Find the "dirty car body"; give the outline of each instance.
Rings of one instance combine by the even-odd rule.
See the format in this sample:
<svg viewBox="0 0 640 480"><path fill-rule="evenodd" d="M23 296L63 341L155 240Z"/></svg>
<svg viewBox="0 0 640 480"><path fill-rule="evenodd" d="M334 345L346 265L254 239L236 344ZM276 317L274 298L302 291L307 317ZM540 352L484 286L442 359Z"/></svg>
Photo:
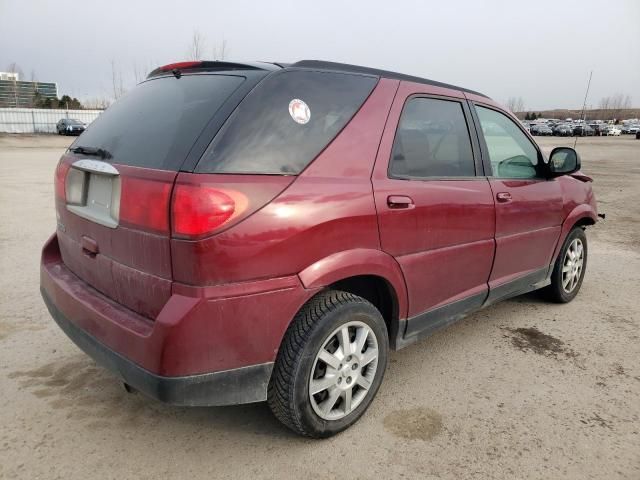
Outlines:
<svg viewBox="0 0 640 480"><path fill-rule="evenodd" d="M565 239L574 229L595 223L597 215L590 179L574 169L566 175L555 175L539 148L512 114L484 95L454 86L385 71L319 61L303 61L292 65L189 62L162 67L98 118L61 158L55 173L57 230L42 249L41 291L52 317L75 343L129 385L157 399L177 405L225 405L266 400L274 368L293 323L310 302L329 291L347 292L371 304L384 320L390 349L404 347L473 311L503 299L549 285ZM388 347L377 337L377 349Z"/></svg>

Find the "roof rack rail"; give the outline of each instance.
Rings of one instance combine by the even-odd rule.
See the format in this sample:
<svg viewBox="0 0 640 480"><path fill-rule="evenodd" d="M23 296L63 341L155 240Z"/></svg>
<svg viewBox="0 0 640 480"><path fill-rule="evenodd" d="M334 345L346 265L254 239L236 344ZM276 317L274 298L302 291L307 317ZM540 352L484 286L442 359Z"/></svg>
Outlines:
<svg viewBox="0 0 640 480"><path fill-rule="evenodd" d="M289 67L296 68L307 68L345 72L367 74L387 78L407 81L458 90L488 98L488 96L476 91L453 85L435 81L429 79L408 75L396 72L355 65L333 62L317 60L302 60L289 65Z"/></svg>

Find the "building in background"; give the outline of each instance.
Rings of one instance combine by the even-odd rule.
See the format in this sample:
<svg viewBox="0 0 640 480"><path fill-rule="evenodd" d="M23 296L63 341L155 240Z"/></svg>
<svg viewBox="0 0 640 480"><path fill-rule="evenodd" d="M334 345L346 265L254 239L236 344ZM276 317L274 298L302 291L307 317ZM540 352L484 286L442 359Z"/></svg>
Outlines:
<svg viewBox="0 0 640 480"><path fill-rule="evenodd" d="M19 80L19 74L16 72L0 72L0 80L17 81Z"/></svg>
<svg viewBox="0 0 640 480"><path fill-rule="evenodd" d="M0 107L28 108L34 106L35 101L40 102L47 99L57 99L58 95L57 83L43 82L19 81L19 73L9 72L0 72Z"/></svg>

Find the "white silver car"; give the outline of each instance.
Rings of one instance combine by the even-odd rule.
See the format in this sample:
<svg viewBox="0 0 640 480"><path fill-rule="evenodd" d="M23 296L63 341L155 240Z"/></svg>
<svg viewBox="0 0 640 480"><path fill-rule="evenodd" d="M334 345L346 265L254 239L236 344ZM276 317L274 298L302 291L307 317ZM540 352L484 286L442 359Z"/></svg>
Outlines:
<svg viewBox="0 0 640 480"><path fill-rule="evenodd" d="M621 134L621 129L615 126L612 125L605 128L604 132L606 136L620 136Z"/></svg>

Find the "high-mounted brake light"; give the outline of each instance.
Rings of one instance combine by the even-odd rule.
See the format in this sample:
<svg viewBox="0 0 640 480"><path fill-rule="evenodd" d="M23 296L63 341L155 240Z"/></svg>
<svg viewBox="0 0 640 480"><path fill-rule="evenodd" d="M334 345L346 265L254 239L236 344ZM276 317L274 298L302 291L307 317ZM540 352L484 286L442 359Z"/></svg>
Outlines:
<svg viewBox="0 0 640 480"><path fill-rule="evenodd" d="M198 66L202 65L203 61L187 61L183 62L178 62L166 65L159 67L159 70L165 72L169 71L185 69L194 68Z"/></svg>
<svg viewBox="0 0 640 480"><path fill-rule="evenodd" d="M246 202L239 198L232 198L241 194L237 192L231 192L204 185L191 185L177 183L174 189L172 203L172 232L174 236L191 238L198 237L211 233L222 226L239 213L246 207Z"/></svg>

